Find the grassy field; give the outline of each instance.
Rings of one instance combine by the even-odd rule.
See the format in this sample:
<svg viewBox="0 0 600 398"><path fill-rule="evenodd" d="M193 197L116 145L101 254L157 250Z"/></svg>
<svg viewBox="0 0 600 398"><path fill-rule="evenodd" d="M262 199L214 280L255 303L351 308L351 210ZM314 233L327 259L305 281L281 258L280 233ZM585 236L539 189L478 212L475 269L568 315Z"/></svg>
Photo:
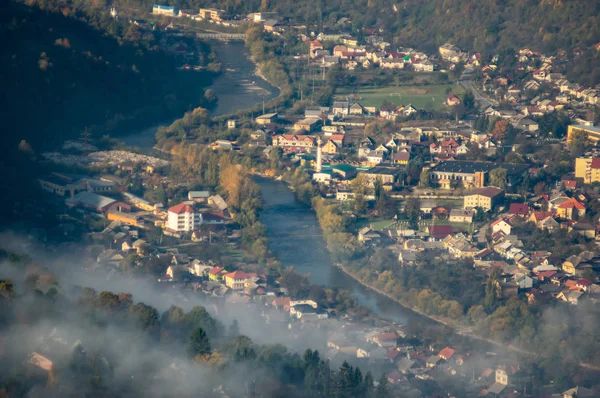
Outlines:
<svg viewBox="0 0 600 398"><path fill-rule="evenodd" d="M377 88L363 88L355 94L355 100L364 106L374 106L378 107L386 100L397 105L406 105L411 104L419 109L425 109L426 105L431 106L436 110L442 110L447 109L446 100L447 96L446 91L449 87L450 91L461 98L464 93L464 89L459 85L447 84L445 85L403 86L392 86ZM336 99L343 100L352 92L341 87L336 93Z"/></svg>

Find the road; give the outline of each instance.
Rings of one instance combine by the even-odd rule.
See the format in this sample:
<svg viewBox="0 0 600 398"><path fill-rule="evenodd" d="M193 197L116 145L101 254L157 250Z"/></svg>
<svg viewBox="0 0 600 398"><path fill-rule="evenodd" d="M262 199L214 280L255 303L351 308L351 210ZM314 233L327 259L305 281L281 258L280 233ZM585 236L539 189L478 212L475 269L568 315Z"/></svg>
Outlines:
<svg viewBox="0 0 600 398"><path fill-rule="evenodd" d="M473 83L473 78L475 71L471 68L465 68L465 69L459 80L459 84L466 90L470 90L473 94L476 102L480 103L482 110L490 106L498 106L498 102L488 97L483 95L479 92L478 92Z"/></svg>

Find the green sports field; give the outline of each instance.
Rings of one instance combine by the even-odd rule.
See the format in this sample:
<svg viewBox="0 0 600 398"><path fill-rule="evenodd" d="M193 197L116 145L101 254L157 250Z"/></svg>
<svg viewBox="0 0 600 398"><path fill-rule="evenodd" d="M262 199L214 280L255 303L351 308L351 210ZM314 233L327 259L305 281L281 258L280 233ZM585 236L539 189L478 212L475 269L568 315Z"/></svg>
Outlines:
<svg viewBox="0 0 600 398"><path fill-rule="evenodd" d="M432 106L434 110L443 110L448 108L446 104L447 95L446 90L450 87L452 93L461 98L464 93L464 89L460 85L449 84L445 85L404 86L392 86L377 88L362 88L354 92L354 100L364 106L373 106L378 107L386 100L397 105L406 105L410 104L419 109L425 109L428 104ZM343 88L339 88L336 93L336 100L344 100L353 92Z"/></svg>

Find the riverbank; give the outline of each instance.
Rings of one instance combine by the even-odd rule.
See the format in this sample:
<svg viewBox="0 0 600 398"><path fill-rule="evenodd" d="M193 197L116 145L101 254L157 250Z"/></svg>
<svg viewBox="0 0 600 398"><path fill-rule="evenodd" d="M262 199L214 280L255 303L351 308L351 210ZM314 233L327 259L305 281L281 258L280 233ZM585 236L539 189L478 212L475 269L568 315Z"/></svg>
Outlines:
<svg viewBox="0 0 600 398"><path fill-rule="evenodd" d="M456 334L465 337L474 339L491 344L497 347L510 350L516 353L532 355L537 358L540 357L539 353L530 351L523 348L515 346L511 344L509 345L478 335L469 328L462 327L451 321L450 319L431 315L426 313L395 298L389 294L381 290L366 283L340 263L334 263L335 266L346 275L366 288L371 290L393 301L404 308L439 324L449 328ZM579 366L594 371L600 371L600 367L589 363L578 363Z"/></svg>

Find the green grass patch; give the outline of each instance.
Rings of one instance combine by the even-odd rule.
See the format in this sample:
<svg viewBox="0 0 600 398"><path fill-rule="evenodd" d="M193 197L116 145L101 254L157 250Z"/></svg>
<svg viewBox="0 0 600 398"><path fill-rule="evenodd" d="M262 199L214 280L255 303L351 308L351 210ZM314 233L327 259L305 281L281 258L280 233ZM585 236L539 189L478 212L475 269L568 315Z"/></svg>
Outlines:
<svg viewBox="0 0 600 398"><path fill-rule="evenodd" d="M446 104L447 96L446 92L448 88L453 93L461 98L464 94L464 90L461 85L449 84L441 84L439 85L426 85L418 86L414 85L406 86L391 86L376 88L375 87L363 88L354 92L352 89L342 88L336 91L336 99L343 100L350 94L355 94L355 100L364 106L372 106L379 107L386 101L399 105L406 105L410 104L419 109L424 109L430 106L436 110L445 110L450 108Z"/></svg>

